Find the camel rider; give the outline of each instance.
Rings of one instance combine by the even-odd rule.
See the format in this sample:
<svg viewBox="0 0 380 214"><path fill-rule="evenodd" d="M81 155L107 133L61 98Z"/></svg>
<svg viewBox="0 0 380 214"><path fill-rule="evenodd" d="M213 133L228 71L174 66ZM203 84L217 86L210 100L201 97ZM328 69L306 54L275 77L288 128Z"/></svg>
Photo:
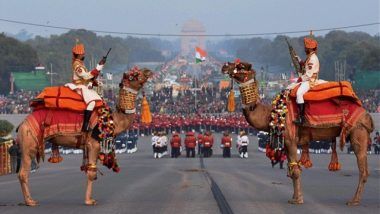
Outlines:
<svg viewBox="0 0 380 214"><path fill-rule="evenodd" d="M82 96L87 106L84 112L84 118L81 132L89 132L89 121L93 110L95 106L95 102L102 99L96 91L92 90L93 82L97 77L103 68L105 63L104 57L97 65L95 69L88 71L84 64L85 54L84 44L77 43L72 49L73 58L72 65L72 70L73 74L72 79L72 83L67 83L65 86L69 87L70 89L75 91Z"/></svg>
<svg viewBox="0 0 380 214"><path fill-rule="evenodd" d="M320 67L318 58L316 54L318 45L317 41L309 37L305 37L304 40L305 52L307 56L306 60L304 62L297 56L299 62L304 71L305 71L299 79L301 82L299 89L298 87L296 103L297 102L299 116L295 122L297 124L302 124L304 121L304 112L305 108L303 96L309 89L317 84L318 80L318 75Z"/></svg>

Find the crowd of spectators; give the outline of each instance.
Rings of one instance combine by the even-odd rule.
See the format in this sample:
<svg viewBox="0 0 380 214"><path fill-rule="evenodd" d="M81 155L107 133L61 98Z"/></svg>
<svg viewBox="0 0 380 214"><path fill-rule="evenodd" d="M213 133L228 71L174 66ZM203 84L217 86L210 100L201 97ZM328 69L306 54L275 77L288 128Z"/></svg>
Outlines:
<svg viewBox="0 0 380 214"><path fill-rule="evenodd" d="M364 108L368 111L372 113L376 112L379 113L380 113L380 90L371 90L367 91L357 91L357 94L358 96L361 100Z"/></svg>
<svg viewBox="0 0 380 214"><path fill-rule="evenodd" d="M6 96L0 96L0 114L25 114L29 113L33 110L32 109L29 105L29 101L38 95L39 92L29 91L17 91L16 93L10 94Z"/></svg>
<svg viewBox="0 0 380 214"><path fill-rule="evenodd" d="M173 97L173 91L171 87L166 87L154 92L150 98L151 108L151 112L156 113L177 114L186 115L194 113L200 114L209 113L222 113L226 111L226 106L228 94L229 90L225 89L219 90L213 87L203 87L200 89L193 89L178 91L177 95ZM240 105L240 102L236 102L237 105ZM240 106L237 106L237 109L240 109Z"/></svg>

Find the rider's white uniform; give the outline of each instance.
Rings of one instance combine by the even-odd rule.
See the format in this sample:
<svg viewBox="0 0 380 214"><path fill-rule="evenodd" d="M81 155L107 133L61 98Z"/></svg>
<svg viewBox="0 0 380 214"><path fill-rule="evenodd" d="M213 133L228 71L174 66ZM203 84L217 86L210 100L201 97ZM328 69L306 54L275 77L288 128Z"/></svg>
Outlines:
<svg viewBox="0 0 380 214"><path fill-rule="evenodd" d="M91 89L90 89L92 85L91 79L94 78L95 74L100 72L100 71L103 67L103 65L98 65L97 68L91 71L88 71L84 64L81 60L77 59L76 58L73 62L72 66L73 72L73 79L72 83L68 83L64 85L68 87L72 90L76 90L75 91L82 96L87 106L87 110L93 110L94 106L95 106L95 102L91 103L94 105L89 104L93 101L99 100L103 100L102 99L97 92Z"/></svg>

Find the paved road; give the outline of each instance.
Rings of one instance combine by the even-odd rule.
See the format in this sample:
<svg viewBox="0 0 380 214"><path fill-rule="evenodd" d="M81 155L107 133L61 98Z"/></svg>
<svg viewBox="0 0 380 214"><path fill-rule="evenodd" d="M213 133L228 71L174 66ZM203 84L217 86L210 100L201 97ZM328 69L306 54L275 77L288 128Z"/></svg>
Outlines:
<svg viewBox="0 0 380 214"><path fill-rule="evenodd" d="M241 160L236 154L230 159L221 159L221 150L216 148L212 158L202 160L198 158L190 159L183 158L173 159L167 157L160 159L153 159L149 138L143 137L139 139L139 151L133 155L125 154L118 156L122 170L119 174L113 173L101 166L105 176L100 176L95 185L94 197L99 201L99 205L92 207L87 207L83 205L85 177L79 170L81 155L66 155L63 163L55 165L48 163L43 163L38 171L31 175L31 187L34 198L40 201L40 207L31 208L20 205L22 197L19 185L15 175L0 176L0 214L17 213L108 213L213 213L220 213L218 202L224 206L224 212L230 208L233 213L309 213L380 213L380 156L370 155L369 160L370 176L366 185L361 206L357 207L348 207L344 204L354 193L358 179L355 156L342 153L339 157L343 166L340 172L332 173L327 170L329 155L320 154L311 156L314 163L313 169L303 170L304 199L306 204L297 206L287 204L287 200L292 196L291 180L286 177L286 171L277 167L273 169L264 154L257 151L257 142L250 146L250 158ZM255 137L250 137L253 142Z"/></svg>

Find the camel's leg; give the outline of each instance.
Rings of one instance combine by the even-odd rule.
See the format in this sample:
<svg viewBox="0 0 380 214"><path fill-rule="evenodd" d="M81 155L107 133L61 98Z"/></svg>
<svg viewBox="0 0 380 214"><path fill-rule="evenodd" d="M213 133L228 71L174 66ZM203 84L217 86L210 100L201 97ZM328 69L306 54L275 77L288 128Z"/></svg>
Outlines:
<svg viewBox="0 0 380 214"><path fill-rule="evenodd" d="M91 138L87 145L88 157L88 162L90 167L87 171L87 187L85 197L85 204L88 205L95 205L98 203L92 197L92 195L93 181L97 179L97 170L96 166L98 155L100 151L100 145L98 142ZM95 166L96 167L91 169L91 167L91 166Z"/></svg>
<svg viewBox="0 0 380 214"><path fill-rule="evenodd" d="M37 151L37 146L31 135L25 125L22 125L19 130L20 147L22 156L21 165L20 172L19 170L18 176L25 202L26 206L37 206L38 202L32 199L29 188L29 175L31 168L31 162L33 157L34 159Z"/></svg>
<svg viewBox="0 0 380 214"><path fill-rule="evenodd" d="M338 160L338 156L336 150L336 138L333 138L332 141L332 146L331 144L332 151L330 165L329 163L328 169L331 171L337 171L341 169L341 166Z"/></svg>
<svg viewBox="0 0 380 214"><path fill-rule="evenodd" d="M309 144L307 143L305 144L303 144L302 147L301 157L299 161L305 168L309 168L312 167L313 164L312 164L309 153Z"/></svg>
<svg viewBox="0 0 380 214"><path fill-rule="evenodd" d="M362 127L358 127L351 132L350 137L351 143L354 150L355 155L356 155L359 172L359 181L356 192L353 198L348 202L347 201L347 205L355 206L360 204L362 193L364 189L364 185L369 175L367 161L367 148L368 144L369 136L368 132Z"/></svg>
<svg viewBox="0 0 380 214"><path fill-rule="evenodd" d="M288 201L288 203L295 204L303 204L303 198L301 186L301 169L297 162L297 147L295 143L293 144L295 145L289 145L288 152L288 174L291 178L293 182L293 185L294 191L292 199Z"/></svg>

